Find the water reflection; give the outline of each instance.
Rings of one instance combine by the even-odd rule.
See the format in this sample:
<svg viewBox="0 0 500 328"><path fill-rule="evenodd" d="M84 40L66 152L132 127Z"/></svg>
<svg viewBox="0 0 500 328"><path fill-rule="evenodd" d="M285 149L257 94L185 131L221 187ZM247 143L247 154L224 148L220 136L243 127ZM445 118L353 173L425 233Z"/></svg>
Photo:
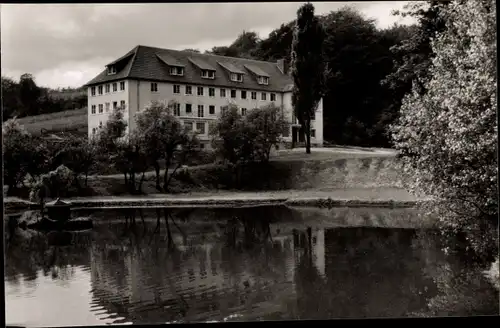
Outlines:
<svg viewBox="0 0 500 328"><path fill-rule="evenodd" d="M498 314L498 295L479 272L482 268L471 267L455 258L440 251L441 245L437 234L430 230L380 228L360 225L354 228L345 228L338 222L382 222L381 215L353 210L344 218L338 213L328 212L332 220L308 220L312 213L284 208L213 209L207 210L192 208L183 210L160 209L91 212L92 217L100 219L92 232L77 234L71 246L48 246L45 235L15 231L6 248L7 323L24 323L28 321L40 325L54 325L59 317L44 313L14 314L18 308L37 302L49 304L73 324L120 323L132 322L136 324L166 322L279 319L312 319L447 315ZM66 308L77 300L86 304L65 312ZM61 289L66 292L65 297L59 296ZM387 217L397 215L387 210Z"/></svg>

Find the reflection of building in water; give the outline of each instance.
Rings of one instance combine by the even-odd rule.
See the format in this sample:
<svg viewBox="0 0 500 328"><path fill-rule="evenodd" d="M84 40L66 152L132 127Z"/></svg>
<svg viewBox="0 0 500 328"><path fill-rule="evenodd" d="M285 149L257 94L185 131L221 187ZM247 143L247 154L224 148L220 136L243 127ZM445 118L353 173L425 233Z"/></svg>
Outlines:
<svg viewBox="0 0 500 328"><path fill-rule="evenodd" d="M420 308L425 300L418 293L424 289L425 282L418 273L422 264L419 254L414 254L411 245L413 234L412 230L397 229L344 228L340 229L327 229L324 235L324 261L321 265L317 257L314 266L319 269L322 265L326 279L314 279L310 268L304 260L298 267L303 268L298 271L297 283L298 299L298 307L303 314L313 319L322 319L348 317L372 317L403 316L410 311ZM321 247L317 245L316 252L318 252Z"/></svg>
<svg viewBox="0 0 500 328"><path fill-rule="evenodd" d="M324 277L325 273L325 229L319 229L311 230L311 236L308 236L307 230L298 231L294 231L293 235L294 247L294 258L297 264L298 263L303 260L309 250L309 247L311 247L311 251L310 253L312 261L319 274ZM311 239L309 246L309 238Z"/></svg>
<svg viewBox="0 0 500 328"><path fill-rule="evenodd" d="M222 243L196 243L195 236L184 241L180 238L176 238L178 251L169 251L163 245L155 251L146 244L139 247L142 252L130 249L113 250L108 248L94 249L92 256L92 283L94 295L100 305L109 311L136 323L152 323L183 319L188 321L197 320L221 319L235 313L264 313L272 306L285 306L279 302L285 299L295 298L293 284L293 247L291 237L285 238L276 238L265 248L256 246L253 250L230 249Z"/></svg>

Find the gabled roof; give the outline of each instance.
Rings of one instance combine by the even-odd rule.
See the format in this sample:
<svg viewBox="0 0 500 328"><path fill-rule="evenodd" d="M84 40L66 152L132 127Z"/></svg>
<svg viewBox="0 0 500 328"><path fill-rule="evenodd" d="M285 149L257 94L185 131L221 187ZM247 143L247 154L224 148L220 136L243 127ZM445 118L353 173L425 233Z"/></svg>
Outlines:
<svg viewBox="0 0 500 328"><path fill-rule="evenodd" d="M195 53L187 51L181 51L142 46L138 46L120 58L124 61L124 68L112 75L106 75L106 69L85 85L90 86L118 80L132 79L176 83L185 83L232 88L230 87L281 92L288 84L293 83L290 76L281 72L275 62L258 61L249 59L220 56L216 55ZM259 85L257 80L248 78L240 82L231 81L229 71L236 71L245 73L246 65L269 75L269 85ZM184 76L176 76L170 75L168 63L185 66ZM200 66L204 69L212 69L216 71L216 79L205 79L201 77Z"/></svg>
<svg viewBox="0 0 500 328"><path fill-rule="evenodd" d="M232 73L240 74L244 74L246 73L231 63L229 62L224 63L219 61L218 60L218 64L224 68L229 72Z"/></svg>
<svg viewBox="0 0 500 328"><path fill-rule="evenodd" d="M269 77L269 74L268 74L255 65L246 64L243 66L253 73L258 76Z"/></svg>
<svg viewBox="0 0 500 328"><path fill-rule="evenodd" d="M216 69L201 58L196 58L188 57L188 60L200 69L203 70L217 71L216 70Z"/></svg>
<svg viewBox="0 0 500 328"><path fill-rule="evenodd" d="M165 54L160 54L162 55L157 54L156 56L162 61L169 66L178 67L184 67L186 66L174 58Z"/></svg>

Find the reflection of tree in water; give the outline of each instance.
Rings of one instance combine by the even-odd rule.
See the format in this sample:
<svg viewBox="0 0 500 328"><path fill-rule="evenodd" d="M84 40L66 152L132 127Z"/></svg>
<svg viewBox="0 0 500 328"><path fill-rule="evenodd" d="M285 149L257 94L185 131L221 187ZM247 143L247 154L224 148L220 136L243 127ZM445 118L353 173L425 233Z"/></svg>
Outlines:
<svg viewBox="0 0 500 328"><path fill-rule="evenodd" d="M474 261L470 259L464 258L463 254L446 254L443 252L433 252L432 256L427 256L427 262L423 269L423 274L432 279L437 289L437 293L428 299L426 306L420 311L413 313L416 316L459 316L482 315L491 315L498 314L498 310L499 298L498 293L484 277L483 272L489 262ZM427 234L421 234L417 240L418 246L429 253L428 246L434 241L441 248L450 243L449 236L444 241L436 235L442 235L437 233L435 235Z"/></svg>
<svg viewBox="0 0 500 328"><path fill-rule="evenodd" d="M413 235L412 231L399 229L344 228L325 230L325 268L326 282L322 280L312 266L309 255L304 256L297 268L296 281L298 295L298 316L302 318L315 319L369 317L383 317L404 316L410 311L422 308L424 299L421 293L425 293L425 288L429 282L424 280L417 274L421 261L418 255L413 253L410 246Z"/></svg>
<svg viewBox="0 0 500 328"><path fill-rule="evenodd" d="M20 283L19 274L22 274L25 281L36 281L39 270L45 277L49 276L60 281L69 280L74 276L74 266L87 266L89 257L88 249L90 242L89 236L84 233L79 234L73 233L73 239L80 241L68 246L49 246L47 240L46 234L30 230L16 229L5 244L5 272L7 280L11 277L17 277L12 282Z"/></svg>

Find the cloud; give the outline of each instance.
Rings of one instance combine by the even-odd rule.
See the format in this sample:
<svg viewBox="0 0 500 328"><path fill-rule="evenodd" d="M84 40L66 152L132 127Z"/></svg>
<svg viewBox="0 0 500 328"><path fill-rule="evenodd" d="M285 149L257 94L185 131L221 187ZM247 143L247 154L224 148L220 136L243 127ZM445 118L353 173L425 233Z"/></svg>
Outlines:
<svg viewBox="0 0 500 328"><path fill-rule="evenodd" d="M215 46L228 45L244 30L256 31L263 39L276 27L293 19L301 3L294 2L286 3L261 2L257 3L166 3L144 4L26 4L20 5L2 4L1 19L2 74L17 78L22 73L29 72L35 76L38 84L54 87L59 86L78 86L88 81L101 71L106 63L122 55L139 44L176 49L197 48L203 51ZM321 2L314 3L317 14L324 14L349 4L359 8L366 16L377 18L381 26L389 26L395 19L390 17L390 9L394 7L401 8L401 2L361 3Z"/></svg>

